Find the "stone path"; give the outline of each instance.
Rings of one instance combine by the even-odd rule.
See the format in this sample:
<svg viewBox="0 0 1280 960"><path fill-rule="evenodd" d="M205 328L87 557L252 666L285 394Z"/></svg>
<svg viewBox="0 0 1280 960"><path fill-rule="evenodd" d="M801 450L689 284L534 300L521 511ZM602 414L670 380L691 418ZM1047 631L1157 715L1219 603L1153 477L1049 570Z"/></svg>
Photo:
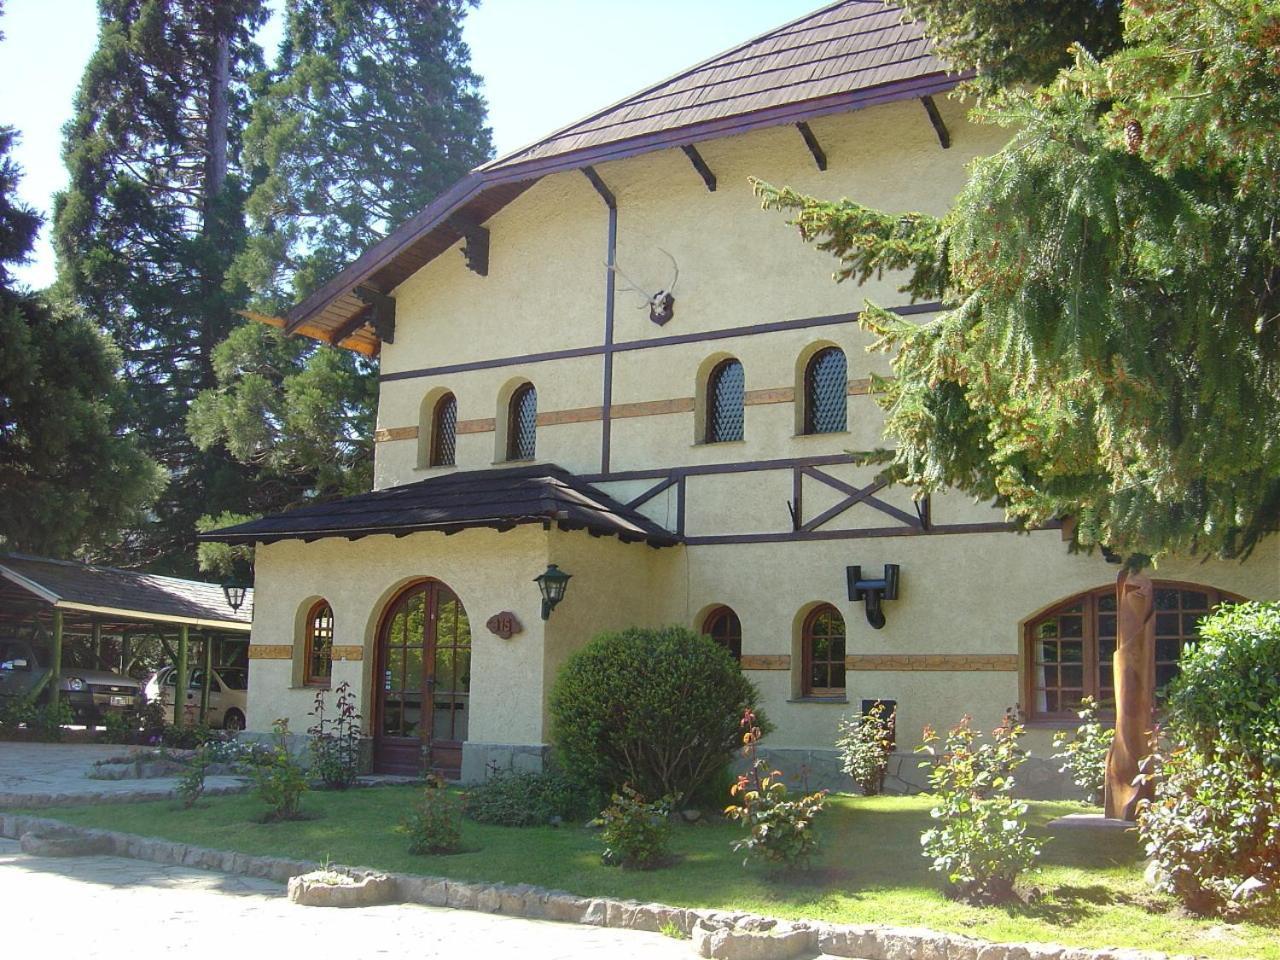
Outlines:
<svg viewBox="0 0 1280 960"><path fill-rule="evenodd" d="M401 904L340 910L294 906L284 897L280 883L115 857L37 858L20 854L16 841L0 839L0 903L4 920L3 948L6 956L46 956L96 960L154 953L194 960L226 960L230 957L296 956L353 957L518 957L524 960L637 957L646 960L691 960L696 956L688 941L677 941L658 934L519 919L469 911Z"/></svg>
<svg viewBox="0 0 1280 960"><path fill-rule="evenodd" d="M158 798L169 796L177 785L177 778L114 780L89 779L86 775L97 760L126 755L134 748L119 745L0 742L0 807L36 806L42 807L50 804ZM246 782L237 777L211 776L206 779L206 792L212 794L243 789Z"/></svg>

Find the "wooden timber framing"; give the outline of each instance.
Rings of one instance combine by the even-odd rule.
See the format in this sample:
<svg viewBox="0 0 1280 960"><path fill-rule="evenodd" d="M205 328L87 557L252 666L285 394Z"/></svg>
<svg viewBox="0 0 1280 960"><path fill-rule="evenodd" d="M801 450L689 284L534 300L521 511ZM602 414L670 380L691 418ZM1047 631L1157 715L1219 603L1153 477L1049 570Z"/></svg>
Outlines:
<svg viewBox="0 0 1280 960"><path fill-rule="evenodd" d="M709 167L695 146L691 144L682 145L682 150L688 158L696 171L702 179L709 192L715 192L717 188L717 180L715 175Z"/></svg>
<svg viewBox="0 0 1280 960"><path fill-rule="evenodd" d="M949 149L952 144L950 133L937 107L932 95L925 95L920 98L941 145L942 149Z"/></svg>

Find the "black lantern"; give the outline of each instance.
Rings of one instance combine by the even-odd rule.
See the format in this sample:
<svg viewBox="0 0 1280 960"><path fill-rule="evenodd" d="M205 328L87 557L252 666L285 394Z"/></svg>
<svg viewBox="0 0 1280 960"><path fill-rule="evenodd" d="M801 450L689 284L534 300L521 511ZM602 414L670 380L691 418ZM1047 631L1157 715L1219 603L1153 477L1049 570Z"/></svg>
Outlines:
<svg viewBox="0 0 1280 960"><path fill-rule="evenodd" d="M538 584L542 597L541 617L544 621L548 619L551 612L559 602L563 599L568 581L572 576L560 570L556 564L549 564L545 572L534 578L534 582Z"/></svg>
<svg viewBox="0 0 1280 960"><path fill-rule="evenodd" d="M234 611L238 611L244 601L247 590L246 586L240 583L232 581L223 583L222 587L227 603Z"/></svg>
<svg viewBox="0 0 1280 960"><path fill-rule="evenodd" d="M897 599L900 570L899 564L884 564L884 577L877 579L864 579L860 565L846 567L849 600L854 602L861 601L865 602L865 611L868 622L874 629L882 629L886 621L881 601Z"/></svg>

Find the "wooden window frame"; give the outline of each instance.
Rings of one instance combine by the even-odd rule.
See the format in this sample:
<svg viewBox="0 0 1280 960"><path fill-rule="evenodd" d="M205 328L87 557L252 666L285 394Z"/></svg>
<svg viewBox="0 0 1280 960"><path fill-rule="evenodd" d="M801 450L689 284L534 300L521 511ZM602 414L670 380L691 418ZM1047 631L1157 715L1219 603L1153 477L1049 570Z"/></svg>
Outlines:
<svg viewBox="0 0 1280 960"><path fill-rule="evenodd" d="M841 661L830 660L822 661L830 665L840 662L843 667L847 662L848 627L844 617L833 604L824 603L817 606L806 615L801 632L802 662L801 695L805 698L841 700L847 699L847 667L846 665L845 685L841 687L812 687L812 668L815 662L813 656L813 626L821 615L830 613L838 617L842 627L842 636L845 642L845 659Z"/></svg>
<svg viewBox="0 0 1280 960"><path fill-rule="evenodd" d="M803 403L802 418L802 436L847 432L848 428L848 399L847 395L848 371L848 354L838 346L830 345L817 350L806 362L802 382L802 395L799 401ZM841 395L845 406L844 426L842 430L817 430L814 407L816 366L822 358L833 352L841 354L845 361L845 381L842 385Z"/></svg>
<svg viewBox="0 0 1280 960"><path fill-rule="evenodd" d="M327 688L331 687L332 679L332 649L334 637L334 616L331 604L323 599L312 604L308 611L305 627L305 639L302 671L304 686ZM328 610L329 649L331 654L328 659L329 673L325 676L314 675L312 670L317 620L324 609Z"/></svg>
<svg viewBox="0 0 1280 960"><path fill-rule="evenodd" d="M742 627L740 618L732 608L727 605L721 604L711 609L703 619L700 632L726 647L736 662L741 662ZM736 634L730 633L726 643L713 632L715 625L727 617L732 617L736 628ZM733 642L736 638L737 644L736 652Z"/></svg>
<svg viewBox="0 0 1280 960"><path fill-rule="evenodd" d="M508 402L507 419L507 429L505 459L509 462L529 461L536 459L537 415L536 411L537 397L536 389L532 382L526 381L514 390ZM534 447L533 456L526 457L519 454L519 430L518 421L524 397L531 393L534 397L534 412L533 419Z"/></svg>
<svg viewBox="0 0 1280 960"><path fill-rule="evenodd" d="M719 405L718 395L723 383L724 374L732 366L743 367L741 361L734 357L726 357L715 364L707 378L703 435L705 444L741 441L745 439L745 385L741 401L743 424L741 437L720 437L716 429L717 413ZM745 384L745 370L742 371Z"/></svg>
<svg viewBox="0 0 1280 960"><path fill-rule="evenodd" d="M431 423L431 441L427 466L432 467L456 466L457 434L457 397L451 392L446 392L438 398L433 409ZM449 429L451 453L446 460L445 454L443 417L446 410L446 405L452 403L453 419Z"/></svg>
<svg viewBox="0 0 1280 960"><path fill-rule="evenodd" d="M1083 696L1090 696L1100 701L1101 687L1100 672L1099 599L1115 593L1116 585L1112 584L1074 594L1031 618L1024 626L1022 649L1023 673L1021 687L1022 701L1025 705L1024 713L1029 723L1056 726L1078 722L1077 706L1056 711L1040 710L1037 706L1037 691L1043 689L1065 689L1060 686L1052 688L1038 687L1036 681L1036 633L1039 626L1050 619L1059 616L1076 603L1082 604L1082 630L1081 634L1083 678ZM1205 593L1209 612L1222 603L1241 603L1243 598L1230 592L1199 583L1169 580L1153 580L1153 591L1167 589ZM1098 713L1103 719L1114 719L1114 709L1104 704ZM1157 652L1153 649L1153 674Z"/></svg>

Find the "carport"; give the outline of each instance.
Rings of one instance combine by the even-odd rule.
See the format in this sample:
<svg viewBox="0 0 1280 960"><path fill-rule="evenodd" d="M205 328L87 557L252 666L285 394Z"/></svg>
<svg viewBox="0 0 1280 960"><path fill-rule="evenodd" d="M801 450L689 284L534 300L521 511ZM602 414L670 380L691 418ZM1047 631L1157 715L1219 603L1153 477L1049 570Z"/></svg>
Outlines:
<svg viewBox="0 0 1280 960"><path fill-rule="evenodd" d="M173 723L183 724L184 702L181 692L187 690L192 646L195 642L204 668L199 717L206 716L212 670L219 666L247 665L247 649L253 609L253 589L237 593L218 584L19 554L0 554L0 636L28 640L48 648L51 668L46 680L52 704L57 704L65 647L69 640L83 645L83 655L92 657L95 664L127 674L134 661L134 645L141 638L155 638L177 668ZM230 603L240 598L238 608Z"/></svg>

